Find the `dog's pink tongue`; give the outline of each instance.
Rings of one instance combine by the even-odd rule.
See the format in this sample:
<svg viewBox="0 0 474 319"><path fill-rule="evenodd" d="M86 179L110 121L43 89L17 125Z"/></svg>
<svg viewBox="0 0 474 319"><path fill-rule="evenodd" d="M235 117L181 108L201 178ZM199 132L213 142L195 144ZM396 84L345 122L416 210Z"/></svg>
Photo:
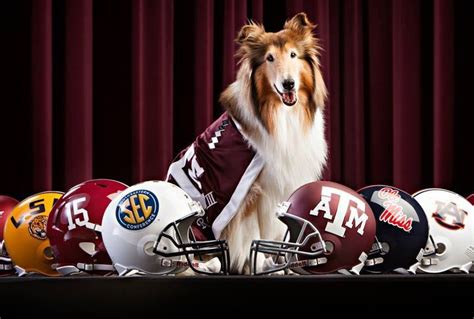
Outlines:
<svg viewBox="0 0 474 319"><path fill-rule="evenodd" d="M283 93L283 99L286 104L293 104L295 101L295 94L292 92L286 92L288 93Z"/></svg>

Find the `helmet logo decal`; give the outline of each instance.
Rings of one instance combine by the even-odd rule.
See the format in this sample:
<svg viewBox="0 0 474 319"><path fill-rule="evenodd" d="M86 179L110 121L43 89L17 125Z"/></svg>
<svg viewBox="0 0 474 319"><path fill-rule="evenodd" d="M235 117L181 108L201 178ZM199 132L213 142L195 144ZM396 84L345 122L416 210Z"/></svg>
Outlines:
<svg viewBox="0 0 474 319"><path fill-rule="evenodd" d="M384 187L376 193L379 199L383 200L383 205L385 209L379 217L379 221L385 222L391 225L398 227L406 232L410 232L412 228L413 221L412 217L408 218L408 217L403 211L403 207L398 204L401 197L398 190L393 189L389 187Z"/></svg>
<svg viewBox="0 0 474 319"><path fill-rule="evenodd" d="M19 228L29 217L43 213L46 211L46 207L44 201L46 200L43 198L41 198L30 202L28 206L31 210L30 212L25 214L21 216L19 220L16 220L14 216L11 216L10 220L15 228ZM54 199L52 206L56 203L57 199Z"/></svg>
<svg viewBox="0 0 474 319"><path fill-rule="evenodd" d="M45 240L47 236L46 235L46 230L47 216L44 215L40 215L35 217L29 222L28 230L31 236L37 239L41 240Z"/></svg>
<svg viewBox="0 0 474 319"><path fill-rule="evenodd" d="M440 225L444 227L449 229L456 230L464 228L465 224L464 225L464 220L467 215L467 212L457 207L456 203L451 202L447 203L436 201L437 206L436 210L432 215L436 222Z"/></svg>
<svg viewBox="0 0 474 319"><path fill-rule="evenodd" d="M323 218L331 220L334 218L333 222L328 222L326 226L325 231L332 233L340 237L344 237L346 228L358 228L356 233L363 235L368 216L365 212L366 205L363 200L344 191L331 187L323 186L321 190L321 201L311 210L309 214L314 216L318 216L320 211L324 212ZM336 194L339 198L337 210L334 217L331 211L330 205L331 197ZM351 212L347 221L343 227L343 224L345 217L348 211ZM360 211L362 214L358 215Z"/></svg>
<svg viewBox="0 0 474 319"><path fill-rule="evenodd" d="M140 230L150 225L155 219L159 210L159 203L157 197L151 192L142 188L141 190L137 190L125 195L120 201L116 209L116 217L120 225L125 228L131 230Z"/></svg>

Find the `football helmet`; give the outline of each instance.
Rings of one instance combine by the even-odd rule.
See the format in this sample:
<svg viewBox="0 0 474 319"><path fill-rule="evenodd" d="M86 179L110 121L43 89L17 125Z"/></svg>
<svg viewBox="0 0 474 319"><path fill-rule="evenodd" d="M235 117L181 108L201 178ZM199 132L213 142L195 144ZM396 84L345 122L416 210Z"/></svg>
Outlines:
<svg viewBox="0 0 474 319"><path fill-rule="evenodd" d="M404 273L409 272L415 274L418 267L423 256L424 249L428 240L429 232L429 225L423 209L417 201L409 194L399 189L392 186L380 185L366 186L358 191L370 205L376 219L377 224L376 229L376 240L365 264L364 271L375 273L383 273L393 271Z"/></svg>
<svg viewBox="0 0 474 319"><path fill-rule="evenodd" d="M47 226L47 233L55 259L56 270L64 275L75 274L83 272L91 274L107 274L115 270L103 243L101 232L101 225L104 212L111 200L128 186L117 181L105 179L96 179L87 181L73 187L56 202L49 216Z"/></svg>
<svg viewBox="0 0 474 319"><path fill-rule="evenodd" d="M4 231L4 241L8 252L19 276L35 273L51 276L57 276L60 274L52 267L54 258L46 232L46 226L49 215L54 204L64 194L60 192L49 191L36 194L29 197L20 202L12 211L6 223Z"/></svg>
<svg viewBox="0 0 474 319"><path fill-rule="evenodd" d="M226 241L220 240L196 241L190 226L205 213L201 205L193 200L180 188L170 183L161 181L147 181L133 186L124 191L111 202L107 208L102 221L102 234L104 243L116 269L120 275L126 275L137 271L150 274L175 274L190 268L198 273L213 274L227 274L229 267L229 253ZM214 257L207 263L194 260L195 257Z"/></svg>
<svg viewBox="0 0 474 319"><path fill-rule="evenodd" d="M265 274L288 269L300 274L324 274L336 271L347 274L351 273L358 274L363 266L374 242L376 229L376 222L371 208L362 197L353 190L345 186L332 182L318 181L303 185L292 194L287 201L280 204L277 210L277 216L287 227L287 233L283 241L260 240L254 240L251 245L250 254L251 274ZM266 257L263 269L258 269L257 261L259 254L264 254Z"/></svg>
<svg viewBox="0 0 474 319"><path fill-rule="evenodd" d="M429 273L438 273L450 270L455 271L469 272L474 258L474 208L465 198L451 191L443 189L433 188L419 191L413 195L423 208L428 220L430 228L430 235L432 240L428 241L425 251L425 255L421 261L420 270Z"/></svg>
<svg viewBox="0 0 474 319"><path fill-rule="evenodd" d="M472 194L468 196L467 199L473 206L474 204L474 194Z"/></svg>
<svg viewBox="0 0 474 319"><path fill-rule="evenodd" d="M3 230L6 222L10 213L19 201L8 196L0 195L0 276L3 276L13 274L13 268L10 257L9 257L7 252L4 246L3 237Z"/></svg>

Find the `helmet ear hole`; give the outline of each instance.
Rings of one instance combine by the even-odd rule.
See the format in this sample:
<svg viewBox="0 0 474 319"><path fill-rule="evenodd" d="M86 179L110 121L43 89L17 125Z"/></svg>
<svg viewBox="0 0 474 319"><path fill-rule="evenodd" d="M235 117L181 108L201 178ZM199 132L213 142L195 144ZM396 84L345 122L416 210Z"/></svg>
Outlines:
<svg viewBox="0 0 474 319"><path fill-rule="evenodd" d="M54 257L52 249L50 246L46 246L48 247L44 248L43 253L44 257L48 260L50 260L54 259Z"/></svg>
<svg viewBox="0 0 474 319"><path fill-rule="evenodd" d="M386 254L390 252L390 244L387 242L383 242L381 243L382 247L382 255Z"/></svg>
<svg viewBox="0 0 474 319"><path fill-rule="evenodd" d="M446 245L443 243L437 243L437 247L436 252L437 255L443 255L445 253L446 249Z"/></svg>
<svg viewBox="0 0 474 319"><path fill-rule="evenodd" d="M151 256L155 255L153 249L154 251L154 242L150 241L149 241L145 243L143 247L143 250L146 255Z"/></svg>
<svg viewBox="0 0 474 319"><path fill-rule="evenodd" d="M327 252L326 254L328 255L333 253L334 249L334 244L330 241L325 241L326 248ZM311 247L312 250L314 245L315 247L315 245L314 243Z"/></svg>

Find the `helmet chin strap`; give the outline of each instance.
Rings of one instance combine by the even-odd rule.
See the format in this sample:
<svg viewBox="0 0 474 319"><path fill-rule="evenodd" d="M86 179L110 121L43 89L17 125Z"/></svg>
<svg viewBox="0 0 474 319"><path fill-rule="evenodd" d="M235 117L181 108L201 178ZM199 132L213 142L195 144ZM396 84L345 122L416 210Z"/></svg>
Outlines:
<svg viewBox="0 0 474 319"><path fill-rule="evenodd" d="M7 263L5 264L0 264L0 271L8 271L13 269L13 267L11 263ZM1 257L0 260L1 261L3 261Z"/></svg>
<svg viewBox="0 0 474 319"><path fill-rule="evenodd" d="M473 262L471 261L463 265L459 268L459 271L466 273L469 273L471 268L473 264Z"/></svg>
<svg viewBox="0 0 474 319"><path fill-rule="evenodd" d="M423 266L437 265L439 263L439 259L436 254L438 253L439 249L438 244L434 239L430 233L427 245L424 250L423 253L422 259L420 261L420 265Z"/></svg>
<svg viewBox="0 0 474 319"><path fill-rule="evenodd" d="M85 272L96 271L108 271L112 272L116 269L112 266L114 265L106 264L93 264L77 263L76 266L72 265L62 266L57 266L56 269L61 275L66 276L77 274L80 274Z"/></svg>
<svg viewBox="0 0 474 319"><path fill-rule="evenodd" d="M162 265L166 265L171 268L176 269L173 271L169 274L176 274L184 272L188 269L193 267L199 271L215 274L219 273L221 270L221 263L218 257L214 257L208 261L204 262L197 260L192 260L192 266L186 261L179 261L168 259L162 259ZM198 274L200 273L195 273Z"/></svg>
<svg viewBox="0 0 474 319"><path fill-rule="evenodd" d="M378 240L377 235L371 249L368 254L368 257L373 257L365 261L365 266L369 267L374 266L380 264L384 262L384 258L382 257L387 251L384 250L384 245Z"/></svg>
<svg viewBox="0 0 474 319"><path fill-rule="evenodd" d="M29 273L23 268L19 266L15 265L14 268L16 272L19 277L23 277L31 274Z"/></svg>
<svg viewBox="0 0 474 319"><path fill-rule="evenodd" d="M150 273L135 269L129 268L120 264L114 264L115 268L120 276L133 276L156 275L168 275L172 276L185 271L190 268L188 262L184 261L179 261L167 259L163 259L161 263L163 265L165 265L170 268L175 268L175 270L169 273L157 274ZM193 267L204 272L215 273L220 273L221 269L221 263L218 257L214 257L208 261L204 262L193 260Z"/></svg>

